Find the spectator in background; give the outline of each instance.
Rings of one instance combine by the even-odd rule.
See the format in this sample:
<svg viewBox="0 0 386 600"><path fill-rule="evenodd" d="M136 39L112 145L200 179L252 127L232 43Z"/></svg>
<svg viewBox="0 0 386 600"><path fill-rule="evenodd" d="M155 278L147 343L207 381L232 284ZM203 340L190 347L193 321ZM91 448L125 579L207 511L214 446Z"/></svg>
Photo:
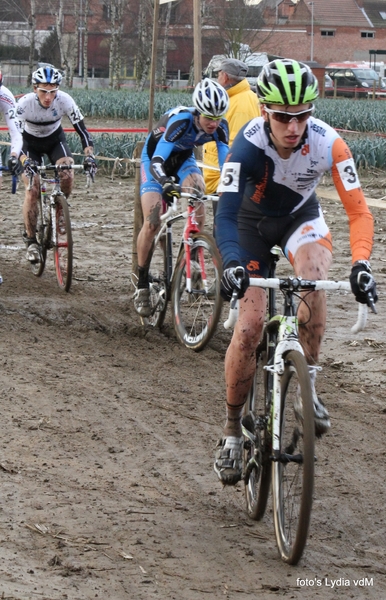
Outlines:
<svg viewBox="0 0 386 600"><path fill-rule="evenodd" d="M230 148L236 135L241 128L249 121L253 118L260 116L260 110L258 98L252 90L246 77L248 72L248 66L243 62L237 59L229 58L223 60L220 64L218 70L218 83L227 90L229 98L229 108L225 116L229 127L229 146ZM220 170L205 169L203 171L207 194L212 194L216 193L220 178ZM210 142L204 145L204 163L213 167L218 167L217 149L215 142ZM216 212L217 202L213 202L213 211Z"/></svg>

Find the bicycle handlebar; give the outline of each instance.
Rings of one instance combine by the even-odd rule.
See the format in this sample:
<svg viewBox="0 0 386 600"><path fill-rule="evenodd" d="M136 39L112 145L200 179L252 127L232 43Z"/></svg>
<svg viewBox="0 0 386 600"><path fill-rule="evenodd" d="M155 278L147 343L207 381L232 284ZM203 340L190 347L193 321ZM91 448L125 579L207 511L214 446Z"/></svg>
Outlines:
<svg viewBox="0 0 386 600"><path fill-rule="evenodd" d="M83 165L69 164L68 165L64 164L55 165L51 164L47 164L49 165L37 165L33 167L34 171L36 168L36 172L53 171L58 170L56 171L67 170L84 170L84 169Z"/></svg>
<svg viewBox="0 0 386 600"><path fill-rule="evenodd" d="M209 195L205 194L201 195L198 193L193 193L181 192L180 195L181 198L192 199L193 201L206 202L211 200L216 201L218 201L219 196L215 195Z"/></svg>
<svg viewBox="0 0 386 600"><path fill-rule="evenodd" d="M316 281L293 277L284 279L274 278L250 278L250 287L269 288L277 290L287 290L296 292L307 291L318 291L322 290L331 291L338 290L351 291L350 282L344 281L320 280ZM367 305L358 303L358 314L356 323L352 326L351 331L355 334L364 329L366 325L368 312ZM224 328L227 329L234 327L238 317L237 290L234 290L231 301L228 319L224 323ZM238 273L236 268L236 277Z"/></svg>
<svg viewBox="0 0 386 600"><path fill-rule="evenodd" d="M209 201L213 199L218 199L218 196L205 195L201 196L196 196L195 194L184 192L180 192L180 198L192 199L194 201L204 202ZM178 198L174 198L173 203L169 205L167 211L161 215L160 219L163 221L167 220L171 215L177 211ZM186 211L180 216L187 217L187 213Z"/></svg>

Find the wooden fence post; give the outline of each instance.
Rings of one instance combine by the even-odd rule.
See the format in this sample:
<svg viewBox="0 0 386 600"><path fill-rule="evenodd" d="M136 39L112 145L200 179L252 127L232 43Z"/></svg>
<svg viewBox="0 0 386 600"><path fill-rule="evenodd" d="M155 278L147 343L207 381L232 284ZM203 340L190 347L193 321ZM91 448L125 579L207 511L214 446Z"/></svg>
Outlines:
<svg viewBox="0 0 386 600"><path fill-rule="evenodd" d="M140 182L141 180L140 175L141 171L140 159L141 154L144 144L144 140L137 143L133 153L133 158L138 160L134 163L135 171L135 181L134 204L134 217L133 228L132 251L132 271L134 274L138 274L137 237L142 227L143 221L140 193Z"/></svg>

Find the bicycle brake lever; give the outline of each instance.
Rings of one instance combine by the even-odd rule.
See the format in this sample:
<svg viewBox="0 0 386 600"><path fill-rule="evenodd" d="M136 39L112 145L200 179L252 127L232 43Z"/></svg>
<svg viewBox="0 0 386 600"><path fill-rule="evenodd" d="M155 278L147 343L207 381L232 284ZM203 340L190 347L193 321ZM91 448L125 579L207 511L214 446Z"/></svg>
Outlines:
<svg viewBox="0 0 386 600"><path fill-rule="evenodd" d="M367 297L368 305L373 313L376 314L377 314L377 312L374 301L373 295L370 291L366 293Z"/></svg>
<svg viewBox="0 0 386 600"><path fill-rule="evenodd" d="M367 304L370 308L373 313L378 314L376 309L373 295L370 288L374 285L374 279L372 275L365 271L363 271L358 274L358 283L360 288L362 292L366 294L367 300Z"/></svg>

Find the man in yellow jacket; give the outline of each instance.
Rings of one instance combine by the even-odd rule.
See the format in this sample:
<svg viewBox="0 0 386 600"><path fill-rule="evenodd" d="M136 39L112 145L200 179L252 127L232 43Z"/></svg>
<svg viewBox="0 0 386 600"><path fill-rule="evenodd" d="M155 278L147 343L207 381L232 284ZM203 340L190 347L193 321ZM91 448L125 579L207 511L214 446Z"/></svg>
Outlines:
<svg viewBox="0 0 386 600"><path fill-rule="evenodd" d="M251 89L247 79L248 67L245 63L237 59L229 58L222 61L218 69L218 81L227 91L230 101L230 105L225 117L228 122L229 128L229 148L241 127L254 117L260 116L260 109L257 96ZM216 192L220 177L220 170L205 169L203 170L207 194L213 194ZM218 167L217 150L215 142L211 142L204 145L204 163L211 166ZM215 203L213 203L214 213L216 208Z"/></svg>

